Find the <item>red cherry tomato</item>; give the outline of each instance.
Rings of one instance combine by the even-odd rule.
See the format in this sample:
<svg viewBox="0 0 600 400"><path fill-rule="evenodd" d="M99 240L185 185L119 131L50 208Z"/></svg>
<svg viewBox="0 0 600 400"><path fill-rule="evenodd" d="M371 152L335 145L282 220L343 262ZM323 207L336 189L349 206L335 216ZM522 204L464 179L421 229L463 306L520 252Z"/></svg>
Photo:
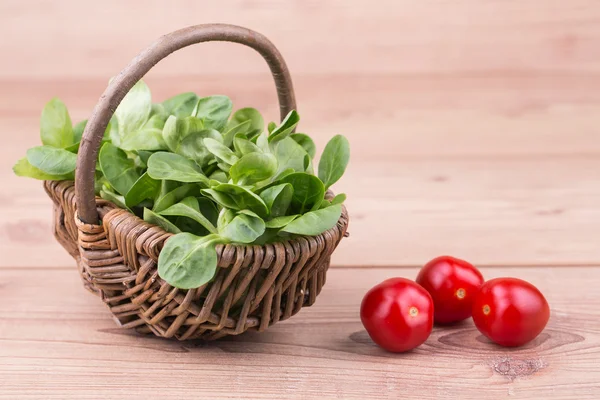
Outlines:
<svg viewBox="0 0 600 400"><path fill-rule="evenodd" d="M463 260L448 256L441 256L430 261L419 272L416 282L428 291L432 297L434 304L434 321L439 324L447 324L457 322L470 317L472 312L472 306L474 297L484 281L482 274L471 264Z"/></svg>
<svg viewBox="0 0 600 400"><path fill-rule="evenodd" d="M362 302L360 313L363 325L374 342L386 350L393 352L402 352L410 350L422 344L431 333L433 325L433 302L428 292L415 282L402 278L392 278L381 283L372 288L365 296Z"/></svg>
<svg viewBox="0 0 600 400"><path fill-rule="evenodd" d="M540 291L530 283L516 278L497 278L488 281L482 285L473 303L473 320L480 332L493 341L504 346L520 346L532 340L540 334L548 322L550 312L548 303Z"/></svg>

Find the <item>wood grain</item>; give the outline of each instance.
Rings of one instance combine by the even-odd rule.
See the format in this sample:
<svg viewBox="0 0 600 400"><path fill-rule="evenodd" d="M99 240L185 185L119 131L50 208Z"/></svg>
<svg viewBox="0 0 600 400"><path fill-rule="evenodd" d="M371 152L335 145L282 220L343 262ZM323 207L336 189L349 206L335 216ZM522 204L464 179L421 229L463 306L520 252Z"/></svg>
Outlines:
<svg viewBox="0 0 600 400"><path fill-rule="evenodd" d="M316 136L321 150L327 137L343 132L352 142L352 160L347 174L336 189L348 193L348 205L351 215L351 237L343 243L334 256L336 265L420 265L436 254L451 253L484 265L527 264L588 264L600 261L600 248L594 239L600 217L600 141L596 140L597 124L596 108L584 106L568 111L548 108L514 117L497 110L494 104L471 110L430 105L427 109L414 108L382 115L375 105L354 109L352 104L341 105L319 95L323 78L302 78L298 86L309 94L302 128ZM17 95L14 104L0 107L7 116L0 120L0 132L13 132L19 140L8 140L0 150L0 177L12 190L2 194L0 248L4 256L0 261L5 266L70 265L70 260L49 234L50 206L38 182L14 177L10 168L15 159L37 143L39 111L44 101L57 93L66 93L65 101L73 107L74 120L84 118L90 111L104 83L94 81L46 83L36 90L29 90ZM274 89L266 76L261 83L238 80L240 104L250 104L253 94L274 119L277 114ZM170 78L149 80L158 100L178 91L170 87ZM219 84L205 79L191 80L191 87L211 86L208 93L216 92ZM385 96L394 100L394 85L402 86L391 76ZM347 90L343 80L328 84L336 94ZM9 106L20 111L14 116L9 115ZM3 83L17 92L16 83ZM487 94L492 88L473 88ZM38 252L27 251L34 243Z"/></svg>
<svg viewBox="0 0 600 400"><path fill-rule="evenodd" d="M507 349L491 344L478 333L471 322L447 329L437 328L425 344L412 352L401 355L386 353L374 345L363 330L358 315L360 300L368 288L387 277L396 276L414 277L418 271L414 268L362 269L336 269L330 272L327 285L314 306L261 334L253 333L215 343L181 342L132 335L116 328L100 300L84 291L75 269L53 268L0 268L0 292L3 300L0 304L0 398L106 398L123 398L131 395L178 399L192 393L199 398L307 399L338 398L344 399L447 398L476 399L503 398L591 399L600 396L600 302L597 291L600 280L600 267L530 268L483 268L486 278L508 274L530 280L546 294L553 310L548 327L534 342L520 349Z"/></svg>
<svg viewBox="0 0 600 400"><path fill-rule="evenodd" d="M600 218L600 52L600 7L596 0L487 0L273 1L223 0L219 2L141 0L89 2L69 0L59 2L3 0L0 4L0 168L0 301L0 399L83 399L141 397L160 398L349 399L444 398L481 399L503 398L600 399L600 266L600 254L596 232ZM83 290L72 261L50 235L51 205L38 182L15 178L9 168L29 147L39 144L39 116L44 103L56 95L66 102L75 121L87 118L109 80L157 36L188 25L220 21L248 26L271 38L286 58L296 86L302 129L316 137L320 150L331 135L342 133L352 142L351 167L336 189L347 193L351 236L337 249L328 281L315 306L262 334L252 333L216 343L182 343L132 335L117 329L100 301ZM455 254L481 265L500 265L482 270L487 278L508 274L530 280L546 294L553 310L548 329L533 343L519 350L499 348L485 341L470 322L448 329L436 329L425 345L406 355L389 355L371 344L358 319L358 305L367 288L389 276L415 277L417 269L375 266L418 265L441 253ZM263 61L252 50L230 44L206 44L179 52L161 63L146 77L156 102L183 91L229 95L237 106L257 106L269 120L277 117L276 94Z"/></svg>
<svg viewBox="0 0 600 400"><path fill-rule="evenodd" d="M0 41L0 136L0 179L8 189L0 193L0 266L64 266L71 261L47 234L51 210L37 183L13 177L9 167L30 147L38 143L38 118L44 103L56 95L66 101L75 121L86 118L111 77L123 68L135 54L160 35L186 25L219 21L241 24L263 32L275 42L287 60L295 82L303 130L316 137L320 149L333 134L344 133L352 143L351 168L336 190L348 193L352 236L335 252L335 265L419 265L436 254L451 253L484 265L536 264L569 265L600 262L600 248L594 239L599 217L600 150L598 108L600 104L600 54L595 50L600 42L600 8L594 0L554 1L521 1L431 0L426 2L383 0L376 3L357 0L289 2L230 0L217 3L178 0L167 8L159 1L57 2L7 0L0 3L0 36L13 39ZM223 93L232 97L236 105L258 107L270 120L277 117L276 95L265 64L252 50L230 44L205 44L179 52L161 63L146 77L157 101L188 89L203 94Z"/></svg>

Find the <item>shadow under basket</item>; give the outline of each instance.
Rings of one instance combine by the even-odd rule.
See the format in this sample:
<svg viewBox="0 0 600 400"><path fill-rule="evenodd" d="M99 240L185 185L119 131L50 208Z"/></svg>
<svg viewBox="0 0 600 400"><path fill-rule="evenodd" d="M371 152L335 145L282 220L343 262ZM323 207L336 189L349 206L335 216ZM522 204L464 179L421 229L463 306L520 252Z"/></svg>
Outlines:
<svg viewBox="0 0 600 400"><path fill-rule="evenodd" d="M157 260L161 249L171 234L100 198L96 199L97 209L102 221L99 225L85 224L77 218L74 183L70 181L45 181L44 187L54 204L54 220L53 229L55 237L76 261L85 287L104 301L120 326L166 338L211 340L252 330L264 331L270 325L294 315L304 306L311 306L324 285L331 254L345 235L348 224L348 216L345 207L340 219L335 227L317 236L296 238L288 241L260 246L217 245L218 271L212 281L196 289L184 290L172 287L157 275Z"/></svg>

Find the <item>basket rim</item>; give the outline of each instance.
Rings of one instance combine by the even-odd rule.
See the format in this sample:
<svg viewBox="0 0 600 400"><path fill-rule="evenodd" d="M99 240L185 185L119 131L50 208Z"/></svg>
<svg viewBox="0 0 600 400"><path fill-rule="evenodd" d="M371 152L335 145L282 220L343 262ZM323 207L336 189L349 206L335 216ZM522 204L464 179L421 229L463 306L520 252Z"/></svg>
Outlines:
<svg viewBox="0 0 600 400"><path fill-rule="evenodd" d="M342 204L342 212L335 226L317 235L312 236L308 235L297 235L278 242L261 244L226 243L226 244L221 243L217 244L216 248L219 261L217 265L221 267L221 257L226 247L232 248L254 248L259 247L264 249L268 246L272 246L276 244L289 245L311 238L319 238L326 240L325 235L335 235L339 232L341 240L346 234L349 223L349 217L346 205ZM100 218L98 225L84 223L78 216L77 210L75 210L75 217L77 225L94 229L103 226L105 217L112 212L117 212L120 214L127 214L127 217L135 219L137 224L143 223L151 226L160 232L162 238L157 246L160 253L166 241L175 234L168 232L161 227L148 222L129 211L118 206L112 202L97 196L95 198L97 211ZM329 189L324 197L331 200L335 194ZM53 182L66 182L72 185L74 190L74 181L70 180L64 180L62 181L44 181L48 183ZM154 258L150 254L149 257Z"/></svg>

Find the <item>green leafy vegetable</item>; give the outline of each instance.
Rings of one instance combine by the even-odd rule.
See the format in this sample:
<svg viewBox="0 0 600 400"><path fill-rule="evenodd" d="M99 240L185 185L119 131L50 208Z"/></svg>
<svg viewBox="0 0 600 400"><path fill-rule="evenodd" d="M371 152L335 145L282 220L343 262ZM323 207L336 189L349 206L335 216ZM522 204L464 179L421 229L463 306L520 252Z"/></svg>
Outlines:
<svg viewBox="0 0 600 400"><path fill-rule="evenodd" d="M192 196L199 196L201 188L200 185L193 183L189 183L175 188L161 195L155 202L153 209L154 212L159 213L177 203L187 197Z"/></svg>
<svg viewBox="0 0 600 400"><path fill-rule="evenodd" d="M167 282L175 287L182 289L190 289L199 287L212 280L216 272L217 264L217 255L215 247L220 240L219 236L213 235L209 235L204 237L200 237L187 233L180 233L168 239L159 256L158 265L158 273Z"/></svg>
<svg viewBox="0 0 600 400"><path fill-rule="evenodd" d="M277 171L277 160L273 154L253 152L245 155L231 166L229 173L234 183L242 185L246 185L267 179L274 175Z"/></svg>
<svg viewBox="0 0 600 400"><path fill-rule="evenodd" d="M223 144L217 140L210 138L205 138L203 142L209 152L219 159L228 164L231 165L235 164L238 160L238 158L233 151Z"/></svg>
<svg viewBox="0 0 600 400"><path fill-rule="evenodd" d="M161 104L165 107L165 112L169 115L173 115L180 118L188 117L192 115L192 112L198 101L198 98L196 94L190 92L177 95L166 100Z"/></svg>
<svg viewBox="0 0 600 400"><path fill-rule="evenodd" d="M285 138L289 136L297 125L299 121L299 115L295 110L291 110L285 118L280 125L274 128L270 133L269 138L269 142L273 143Z"/></svg>
<svg viewBox="0 0 600 400"><path fill-rule="evenodd" d="M230 120L226 126L230 129L245 123L245 127L246 126L243 132L250 139L259 134L264 130L264 120L262 116L259 111L253 108L243 108L236 111L232 116Z"/></svg>
<svg viewBox="0 0 600 400"><path fill-rule="evenodd" d="M273 186L261 191L260 196L268 207L271 217L279 217L285 215L291 203L294 190L292 185L288 183Z"/></svg>
<svg viewBox="0 0 600 400"><path fill-rule="evenodd" d="M48 146L39 146L29 149L27 152L27 159L32 166L50 175L67 175L75 171L77 159L77 155L66 150Z"/></svg>
<svg viewBox="0 0 600 400"><path fill-rule="evenodd" d="M26 157L25 157L17 161L13 168L14 173L18 176L27 177L40 180L69 180L74 178L73 174L59 175L55 175L49 174L35 167L30 164Z"/></svg>
<svg viewBox="0 0 600 400"><path fill-rule="evenodd" d="M303 147L291 138L284 138L275 145L274 153L278 163L278 174L286 170L290 169L297 172L305 172L306 167L305 165L305 161L307 154Z"/></svg>
<svg viewBox="0 0 600 400"><path fill-rule="evenodd" d="M144 173L133 185L130 190L126 193L125 198L125 204L130 208L139 204L143 201L147 199L154 199L159 192L160 191L161 183L159 180L152 179L148 174L149 173Z"/></svg>
<svg viewBox="0 0 600 400"><path fill-rule="evenodd" d="M316 153L316 146L314 142L308 135L301 133L295 133L290 136L290 138L300 145L310 157L311 159L315 157Z"/></svg>
<svg viewBox="0 0 600 400"><path fill-rule="evenodd" d="M349 144L346 138L340 135L337 135L329 141L324 150L319 163L318 176L325 185L326 189L338 181L345 171L349 160L350 153Z"/></svg>
<svg viewBox="0 0 600 400"><path fill-rule="evenodd" d="M230 220L219 230L219 235L229 241L241 243L252 243L265 232L265 222L257 215L249 210L245 210L236 215Z"/></svg>
<svg viewBox="0 0 600 400"><path fill-rule="evenodd" d="M170 151L178 153L184 138L190 134L204 130L204 124L201 119L189 116L184 118L179 118L174 115L169 116L164 125L162 133L164 140Z"/></svg>
<svg viewBox="0 0 600 400"><path fill-rule="evenodd" d="M272 219L266 222L266 228L283 228L294 220L300 216L296 214L297 215L294 215L280 216Z"/></svg>
<svg viewBox="0 0 600 400"><path fill-rule="evenodd" d="M226 183L215 186L210 189L204 189L201 191L223 207L235 210L243 210L247 209L252 211L261 216L265 216L269 213L267 207L263 200L257 195L244 187Z"/></svg>
<svg viewBox="0 0 600 400"><path fill-rule="evenodd" d="M305 173L294 173L284 177L280 182L283 183L289 183L293 188L293 192L291 206L293 213L302 214L315 208L320 206L325 194L325 188L322 182L316 176Z"/></svg>
<svg viewBox="0 0 600 400"><path fill-rule="evenodd" d="M303 235L318 235L335 226L341 215L341 205L337 204L323 209L309 212L295 219L284 227L282 231L294 234Z"/></svg>
<svg viewBox="0 0 600 400"><path fill-rule="evenodd" d="M209 138L217 141L221 141L222 137L218 131L211 129L206 129L198 132L194 132L188 135L183 139L177 152L189 159L194 160L199 165L204 166L213 158L212 154L204 144L204 139Z"/></svg>
<svg viewBox="0 0 600 400"><path fill-rule="evenodd" d="M114 187L118 193L125 195L140 177L140 173L136 170L134 161L128 158L124 151L107 142L102 148L99 155L99 161L102 172L112 187Z"/></svg>
<svg viewBox="0 0 600 400"><path fill-rule="evenodd" d="M120 141L124 140L127 136L132 136L142 129L150 117L152 109L151 94L150 90L146 84L140 80L133 87L124 98L117 108L114 115L118 123L118 131L119 143L115 143L120 146Z"/></svg>
<svg viewBox="0 0 600 400"><path fill-rule="evenodd" d="M218 95L216 96L211 96L198 99L195 109L195 116L203 120L205 128L209 128L221 131L225 126L232 111L232 101L227 97Z"/></svg>
<svg viewBox="0 0 600 400"><path fill-rule="evenodd" d="M201 182L208 186L208 179L203 173L200 167L192 161L180 155L166 152L156 152L148 159L148 173L152 178L160 180L171 180L181 182Z"/></svg>
<svg viewBox="0 0 600 400"><path fill-rule="evenodd" d="M76 142L73 131L72 123L67 109L65 105L61 100L55 98L46 104L42 112L40 129L41 135L41 140L44 145L59 148L65 148L72 145Z"/></svg>
<svg viewBox="0 0 600 400"><path fill-rule="evenodd" d="M337 195L331 200L331 203L332 205L341 204L346 200L346 194L342 193L341 193Z"/></svg>
<svg viewBox="0 0 600 400"><path fill-rule="evenodd" d="M340 194L331 199L325 199L325 191L340 178L348 165L349 145L344 137L336 136L327 144L320 159L317 177L314 172L316 147L311 137L303 133L293 133L299 121L297 111L291 111L280 124L269 123L266 129L263 117L255 108L242 108L233 113L231 100L225 96L199 97L191 92L174 96L160 103L152 103L152 95L144 82L138 81L124 98L106 128L96 166L94 187L97 195L159 227L175 235L166 241L158 260L159 276L174 287L185 289L199 287L213 279L217 270L216 243L232 243L261 245L290 239L295 235L317 235L335 226L339 219L346 195ZM72 180L75 176L77 155L87 120L73 125L65 105L57 98L45 105L41 120L42 145L31 149L12 167L16 175L43 180Z"/></svg>
<svg viewBox="0 0 600 400"><path fill-rule="evenodd" d="M262 151L257 145L248 140L241 137L235 137L233 142L237 155L240 157L254 152L261 153Z"/></svg>
<svg viewBox="0 0 600 400"><path fill-rule="evenodd" d="M200 212L198 201L195 197L187 197L180 202L160 212L160 215L165 216L182 216L187 217L197 222L205 228L211 233L217 233L217 231L213 224Z"/></svg>
<svg viewBox="0 0 600 400"><path fill-rule="evenodd" d="M74 126L73 127L73 136L74 138L73 143L77 143L80 142L83 135L83 133L87 124L87 120L83 120L78 123ZM110 126L110 121L109 123L109 127L108 125L107 129L107 131Z"/></svg>
<svg viewBox="0 0 600 400"><path fill-rule="evenodd" d="M102 189L100 189L100 197L101 197L106 200L110 201L119 207L131 211L131 209L126 205L124 197L114 192L104 185Z"/></svg>
<svg viewBox="0 0 600 400"><path fill-rule="evenodd" d="M143 219L147 222L159 226L168 232L176 234L181 233L181 231L178 227L168 220L160 215L155 213L149 209L145 208L143 212Z"/></svg>

